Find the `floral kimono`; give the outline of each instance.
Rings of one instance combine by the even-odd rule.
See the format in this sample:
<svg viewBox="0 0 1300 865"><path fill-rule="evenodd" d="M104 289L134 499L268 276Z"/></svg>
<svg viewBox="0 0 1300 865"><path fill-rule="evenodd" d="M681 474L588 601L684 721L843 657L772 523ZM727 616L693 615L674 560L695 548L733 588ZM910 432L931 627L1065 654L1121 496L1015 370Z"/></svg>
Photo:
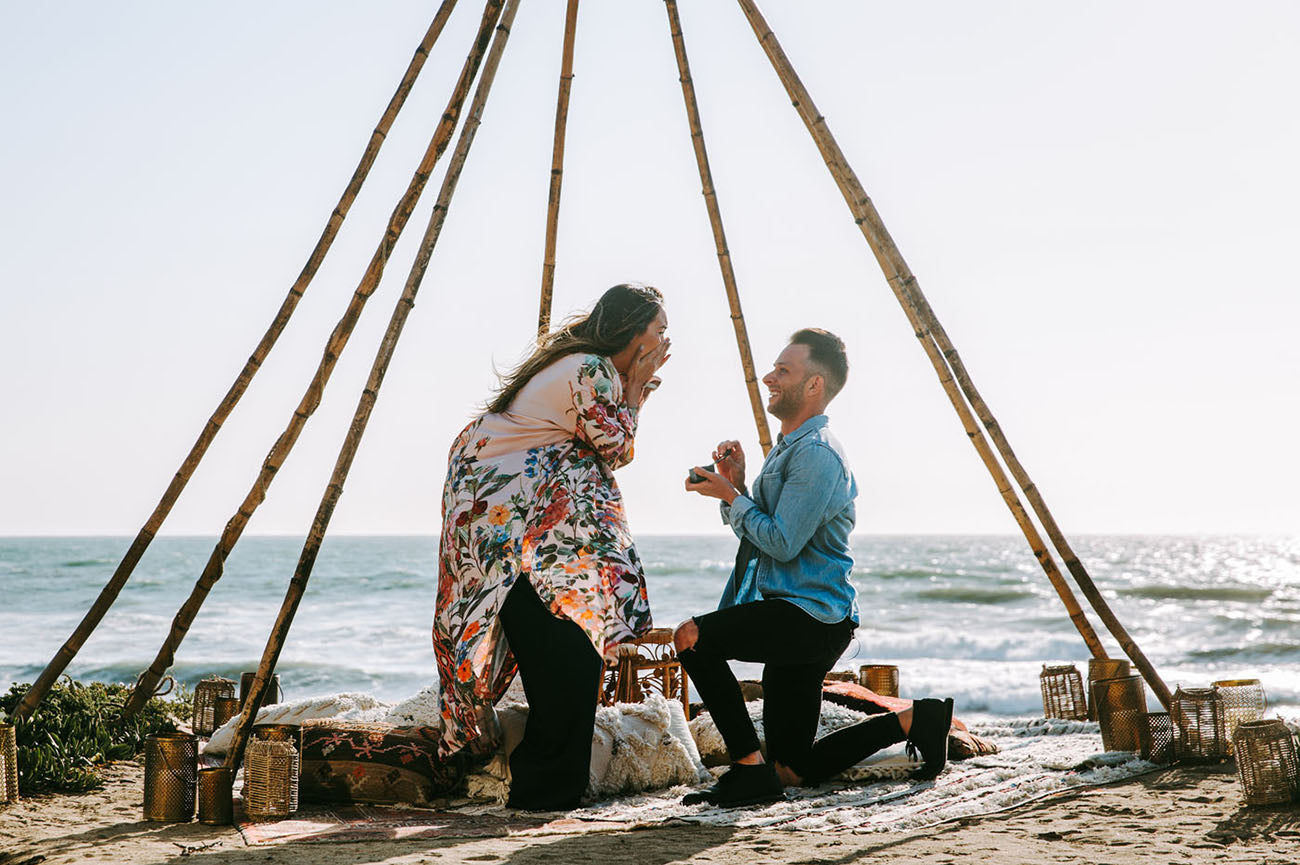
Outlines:
<svg viewBox="0 0 1300 865"><path fill-rule="evenodd" d="M452 445L443 497L438 592L433 637L442 701L442 754L450 754L482 737L473 750L480 751L496 746L492 707L512 681L517 669L497 616L517 576L526 575L542 602L556 615L568 617L584 629L601 655L651 629L651 620L643 570L633 544L613 470L631 462L638 412L623 405L621 380L609 358L575 353L558 360L535 375L518 393L507 412L485 414L465 427Z"/></svg>

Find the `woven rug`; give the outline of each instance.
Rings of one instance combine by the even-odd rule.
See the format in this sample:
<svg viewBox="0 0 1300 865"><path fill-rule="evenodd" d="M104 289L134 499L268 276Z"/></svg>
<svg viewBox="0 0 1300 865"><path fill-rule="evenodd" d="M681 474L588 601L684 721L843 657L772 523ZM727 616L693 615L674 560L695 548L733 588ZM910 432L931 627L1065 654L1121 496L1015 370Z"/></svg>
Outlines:
<svg viewBox="0 0 1300 865"><path fill-rule="evenodd" d="M627 828L626 824L572 819L562 814L535 816L496 808L497 813L486 813L480 808L446 811L359 804L330 806L314 805L305 807L289 819L261 822L237 821L238 829L248 845L258 845L288 842L316 843L443 838L471 838L578 833Z"/></svg>
<svg viewBox="0 0 1300 865"><path fill-rule="evenodd" d="M914 783L905 777L911 766L897 754L860 765L848 773L855 780L803 790L788 789L788 800L759 808L728 810L703 805L683 806L678 800L690 787L605 802L570 813L571 817L603 823L619 822L628 827L674 822L816 832L865 832L910 831L956 819L989 814L1077 788L1111 783L1154 771L1159 768L1129 752L1103 753L1097 724L1088 722L1028 719L989 724L971 724L971 731L998 744L1001 752L952 764L932 782Z"/></svg>
<svg viewBox="0 0 1300 865"><path fill-rule="evenodd" d="M701 805L682 806L679 799L693 788L683 787L600 802L564 814L530 815L493 805L471 805L438 811L386 806L311 806L288 820L238 824L245 841L252 845L288 841L313 842L581 833L624 830L668 824L701 824L795 831L860 833L915 830L956 819L977 817L1085 787L1113 783L1158 769L1130 752L1103 753L1096 723L1026 719L971 726L971 731L1000 745L1000 753L951 764L934 782L912 783L906 776L912 766L899 754L885 754L848 772L850 780L806 790L788 789L788 800L768 806L730 810Z"/></svg>

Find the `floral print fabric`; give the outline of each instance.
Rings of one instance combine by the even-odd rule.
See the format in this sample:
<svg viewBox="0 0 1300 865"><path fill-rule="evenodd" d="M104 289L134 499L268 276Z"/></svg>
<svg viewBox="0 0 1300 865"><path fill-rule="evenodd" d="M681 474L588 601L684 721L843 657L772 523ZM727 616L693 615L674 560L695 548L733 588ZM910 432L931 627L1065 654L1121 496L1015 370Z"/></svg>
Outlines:
<svg viewBox="0 0 1300 865"><path fill-rule="evenodd" d="M440 683L444 729L439 751L446 755L473 743L477 752L496 746L492 707L513 680L516 669L497 616L516 577L525 574L550 610L579 624L601 654L650 630L651 620L642 566L632 543L620 493L611 472L631 461L638 413L622 404L622 385L610 360L596 355L571 355L557 361L528 382L506 413L485 415L467 425L452 445L444 491L438 594L433 636Z"/></svg>

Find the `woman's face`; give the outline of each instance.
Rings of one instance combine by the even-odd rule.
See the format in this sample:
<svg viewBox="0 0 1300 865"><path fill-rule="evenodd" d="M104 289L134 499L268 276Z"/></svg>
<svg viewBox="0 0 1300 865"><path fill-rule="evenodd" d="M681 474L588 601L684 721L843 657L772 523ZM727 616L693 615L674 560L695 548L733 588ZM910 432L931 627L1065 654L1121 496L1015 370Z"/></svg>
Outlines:
<svg viewBox="0 0 1300 865"><path fill-rule="evenodd" d="M634 338L630 346L633 356L637 356L637 348L640 348L643 355L656 348L665 340L668 322L665 310L661 306L658 314L647 326L645 330L638 336Z"/></svg>

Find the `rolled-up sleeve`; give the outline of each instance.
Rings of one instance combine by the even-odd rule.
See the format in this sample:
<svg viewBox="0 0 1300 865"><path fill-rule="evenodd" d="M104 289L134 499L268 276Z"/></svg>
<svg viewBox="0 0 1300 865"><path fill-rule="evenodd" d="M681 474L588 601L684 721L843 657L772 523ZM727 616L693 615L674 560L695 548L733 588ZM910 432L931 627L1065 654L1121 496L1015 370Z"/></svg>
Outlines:
<svg viewBox="0 0 1300 865"><path fill-rule="evenodd" d="M739 496L734 499L726 516L736 535L748 538L765 554L780 562L792 561L808 542L826 517L827 508L845 482L846 470L838 456L826 446L803 447L791 455L778 501L772 514L765 513L751 498Z"/></svg>

